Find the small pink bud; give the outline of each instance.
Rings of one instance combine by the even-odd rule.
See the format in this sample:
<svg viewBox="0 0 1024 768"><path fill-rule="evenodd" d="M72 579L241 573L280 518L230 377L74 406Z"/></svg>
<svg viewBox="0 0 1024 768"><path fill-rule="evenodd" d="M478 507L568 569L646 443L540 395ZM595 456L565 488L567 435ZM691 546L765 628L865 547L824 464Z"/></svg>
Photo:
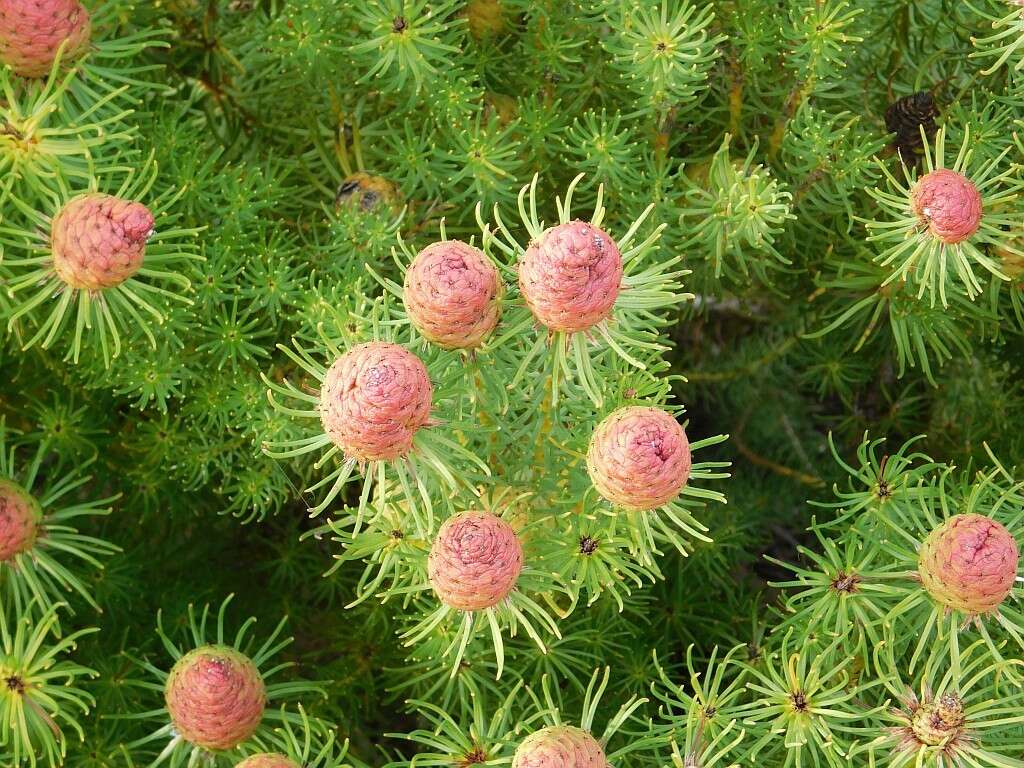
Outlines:
<svg viewBox="0 0 1024 768"><path fill-rule="evenodd" d="M982 198L974 184L967 177L948 169L939 169L922 176L911 190L911 208L928 227L936 238L947 244L959 243L971 237L979 228L982 216Z"/></svg>
<svg viewBox="0 0 1024 768"><path fill-rule="evenodd" d="M42 511L39 502L20 486L11 481L0 479L0 562L9 561L17 554L31 550L35 543L42 516Z"/></svg>
<svg viewBox="0 0 1024 768"><path fill-rule="evenodd" d="M519 265L519 284L524 300L540 323L552 330L572 332L586 330L610 316L619 292L623 274L622 257L614 240L601 229L583 221L571 221L548 229L529 245Z"/></svg>
<svg viewBox="0 0 1024 768"><path fill-rule="evenodd" d="M0 0L0 64L10 65L17 75L31 78L44 76L49 73L62 43L66 43L62 56L62 62L72 63L79 58L89 49L91 30L90 16L79 0Z"/></svg>
<svg viewBox="0 0 1024 768"><path fill-rule="evenodd" d="M411 450L415 433L429 422L433 390L427 370L421 360L403 347L388 342L370 342L353 347L338 358L328 371L322 385L320 400L320 417L325 432L347 457L362 461L385 460L404 456Z"/></svg>
<svg viewBox="0 0 1024 768"><path fill-rule="evenodd" d="M405 275L404 294L405 307L412 323L428 340L447 348L470 349L479 346L490 334L498 323L501 282L497 271L482 251L461 241L450 240L438 242L428 246L418 253Z"/></svg>
<svg viewBox="0 0 1024 768"><path fill-rule="evenodd" d="M236 764L235 768L301 768L298 764L286 756L276 753L262 753L251 756Z"/></svg>
<svg viewBox="0 0 1024 768"><path fill-rule="evenodd" d="M988 517L976 514L962 514L953 516L932 531L920 547L918 570L922 584L935 601L952 609L971 614L994 612L1011 593L1017 575L1019 552L1017 542L1004 526Z"/></svg>
<svg viewBox="0 0 1024 768"><path fill-rule="evenodd" d="M639 511L655 509L675 499L688 480L691 467L691 453L688 440L682 426L668 413L658 408L632 406L618 409L605 418L596 428L591 439L587 457L588 472L595 487L604 498L629 510Z"/></svg>
<svg viewBox="0 0 1024 768"><path fill-rule="evenodd" d="M198 648L181 657L173 667L165 684L165 701L174 728L181 737L193 744L208 750L232 749L251 737L261 722L266 702L265 685L254 663L232 647L211 645Z"/></svg>
<svg viewBox="0 0 1024 768"><path fill-rule="evenodd" d="M523 554L521 545L513 529L501 518L487 512L467 512L443 522L432 545L428 559L428 575L435 592L440 600L448 606L464 611L478 610L494 606L507 597L514 587L523 567Z"/></svg>
<svg viewBox="0 0 1024 768"><path fill-rule="evenodd" d="M605 768L609 765L602 746L590 733L577 727L562 725L542 728L526 737L517 748L512 759L511 768Z"/></svg>
<svg viewBox="0 0 1024 768"><path fill-rule="evenodd" d="M78 197L67 203L53 219L51 227L51 246L56 274L64 282L75 289L98 290L119 285L136 273L142 267L146 243L153 231L154 219L148 208L140 203L124 200L109 195L93 193Z"/></svg>

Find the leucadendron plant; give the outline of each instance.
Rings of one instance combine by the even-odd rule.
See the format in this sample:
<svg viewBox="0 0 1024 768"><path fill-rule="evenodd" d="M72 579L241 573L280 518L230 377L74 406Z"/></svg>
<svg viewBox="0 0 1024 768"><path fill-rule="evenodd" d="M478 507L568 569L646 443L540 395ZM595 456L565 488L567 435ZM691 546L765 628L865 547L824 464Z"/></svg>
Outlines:
<svg viewBox="0 0 1024 768"><path fill-rule="evenodd" d="M0 0L0 768L1003 768L1022 768L1024 400L1024 7L1019 0L359 0Z"/></svg>
<svg viewBox="0 0 1024 768"><path fill-rule="evenodd" d="M281 461L316 455L305 491L319 498L308 512L329 518L311 536L334 538L342 546L329 579L360 559L365 565L352 607L376 599L398 611L399 635L416 661L442 668L457 687L467 664L500 678L506 666L505 644L523 634L543 656L561 636L558 624L582 604L593 604L604 592L620 604L623 578L641 584L661 577L657 564L668 546L686 555L697 542L712 542L702 519L710 502L725 502L724 494L708 486L726 477L727 461L695 461L692 454L726 440L720 434L691 442L670 405L668 382L660 376L659 345L645 343L643 332L628 337L631 320L674 306L675 259L653 261L660 225L642 234L643 216L617 241L601 228L605 214L600 188L591 222L572 220L569 205L582 177L577 177L557 205L560 223L545 230L537 218L537 181L521 190L518 208L532 240L521 248L495 208L493 224L481 222L479 243L450 239L442 223L439 239L414 254L401 239L394 253L402 284L373 272L385 291L366 315L339 311L334 322L320 326L321 352L299 341L282 349L294 365L292 376L264 377L272 407L306 431L265 442L265 453ZM632 385L621 389L612 383L619 376Z"/></svg>
<svg viewBox="0 0 1024 768"><path fill-rule="evenodd" d="M255 619L249 618L232 634L226 626L226 612L232 596L226 598L213 616L209 603L198 611L189 606L185 643L179 644L166 634L160 616L158 620L158 635L171 660L169 668L140 658L137 667L151 678L130 683L162 703L161 707L124 716L148 722L152 732L125 747L147 765L187 766L200 762L231 767L273 737L273 727L292 725L309 728L304 714L280 706L303 697L323 697L324 691L313 682L284 678L291 664L274 660L293 640L282 635L285 623L283 619L261 644L249 635Z"/></svg>

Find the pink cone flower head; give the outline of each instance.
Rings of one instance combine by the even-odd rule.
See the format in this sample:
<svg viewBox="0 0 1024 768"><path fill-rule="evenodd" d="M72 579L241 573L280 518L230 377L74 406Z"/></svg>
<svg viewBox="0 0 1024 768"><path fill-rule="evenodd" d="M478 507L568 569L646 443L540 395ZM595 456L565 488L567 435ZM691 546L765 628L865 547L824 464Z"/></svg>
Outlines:
<svg viewBox="0 0 1024 768"><path fill-rule="evenodd" d="M119 285L136 273L142 266L146 244L154 229L154 218L148 208L142 204L103 194L94 193L81 196L67 203L53 219L51 227L51 246L56 274L63 282L76 289L98 290Z"/></svg>
<svg viewBox="0 0 1024 768"><path fill-rule="evenodd" d="M469 349L478 347L490 334L498 323L501 284L498 272L481 250L460 241L450 240L432 244L420 251L406 272L404 287L404 305L412 323L428 340L446 348Z"/></svg>
<svg viewBox="0 0 1024 768"><path fill-rule="evenodd" d="M298 764L286 756L276 753L263 753L253 755L245 759L236 765L235 768L301 768Z"/></svg>
<svg viewBox="0 0 1024 768"><path fill-rule="evenodd" d="M74 62L89 49L91 30L90 16L79 0L0 0L0 64L10 65L17 75L31 78L47 76L62 44L66 43L61 57L64 62Z"/></svg>
<svg viewBox="0 0 1024 768"><path fill-rule="evenodd" d="M198 648L181 657L173 667L165 684L165 701L174 728L181 737L193 744L208 750L224 750L234 748L253 735L261 722L266 702L265 685L254 663L247 657L231 647L210 645Z"/></svg>
<svg viewBox="0 0 1024 768"><path fill-rule="evenodd" d="M911 207L915 214L928 225L930 232L938 239L947 244L956 244L969 238L979 229L982 216L982 198L974 184L967 177L948 169L938 169L921 177L911 190Z"/></svg>
<svg viewBox="0 0 1024 768"><path fill-rule="evenodd" d="M411 449L415 433L429 421L433 390L426 368L420 359L400 345L384 342L370 342L353 347L336 360L327 373L321 389L320 416L325 432L347 457L362 461L385 460L405 456Z"/></svg>
<svg viewBox="0 0 1024 768"><path fill-rule="evenodd" d="M673 500L687 483L691 467L691 453L687 437L682 427L672 415L658 408L632 406L618 409L605 418L596 428L591 439L587 457L588 472L595 487L604 498L629 510L640 511L655 509Z"/></svg>
<svg viewBox="0 0 1024 768"><path fill-rule="evenodd" d="M971 614L992 613L1010 594L1017 575L1019 551L1017 542L1004 526L988 517L976 514L960 514L952 517L932 531L922 545L919 555L919 572L922 583L933 599L949 608Z"/></svg>
<svg viewBox="0 0 1024 768"><path fill-rule="evenodd" d="M512 527L502 519L490 513L472 511L449 519L442 524L432 545L428 559L428 575L435 592L440 600L448 606L464 611L478 610L494 606L507 597L514 587L523 567L523 554L521 545Z"/></svg>
<svg viewBox="0 0 1024 768"><path fill-rule="evenodd" d="M519 285L525 301L536 318L550 330L572 332L586 330L610 316L619 292L623 274L622 258L616 243L607 233L587 222L573 221L547 229L527 248L519 267Z"/></svg>
<svg viewBox="0 0 1024 768"><path fill-rule="evenodd" d="M598 741L588 732L576 727L564 725L543 728L527 736L517 748L514 754L511 768L605 768L609 765L603 749Z"/></svg>
<svg viewBox="0 0 1024 768"><path fill-rule="evenodd" d="M18 484L8 480L0 479L0 562L8 561L19 553L28 551L34 546L42 516L42 511L38 502Z"/></svg>

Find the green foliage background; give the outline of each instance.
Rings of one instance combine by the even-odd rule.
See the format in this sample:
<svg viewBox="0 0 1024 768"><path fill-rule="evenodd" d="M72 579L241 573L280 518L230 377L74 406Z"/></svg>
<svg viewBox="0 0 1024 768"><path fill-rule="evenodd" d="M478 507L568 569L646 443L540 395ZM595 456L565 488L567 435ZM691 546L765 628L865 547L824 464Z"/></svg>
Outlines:
<svg viewBox="0 0 1024 768"><path fill-rule="evenodd" d="M151 151L159 170L155 190L184 189L177 207L204 260L188 262L191 307L172 307L155 351L135 333L109 368L91 347L76 364L64 358L70 341L24 350L12 331L0 341L0 413L22 442L48 441L47 473L86 466L89 498L117 495L112 514L82 528L123 548L88 584L103 614L81 605L67 624L102 628L81 640L73 658L100 673L82 685L97 698L81 743L69 741L67 766L127 765L126 744L147 733L147 724L107 716L141 711L136 658L163 659L155 622L181 627L190 604L214 603L233 593L230 616L256 616L266 632L285 614L296 642L283 652L305 678L330 681L309 710L335 723L357 759L378 765L416 752L400 735L424 724L404 700L424 694L395 635L394 607L371 600L347 610L362 570L353 562L322 578L338 548L326 537L298 539L322 522L306 518L311 462L278 463L260 453L263 442L286 429L287 419L269 405L261 373L277 381L289 364L276 345L316 337L316 326L340 310L368 313L366 298L382 293L365 268L395 275L391 252L399 232L413 251L437 239L442 218L449 238L479 237L476 205L486 218L495 203L513 220L518 190L539 173L539 199L551 202L582 171L576 206L586 211L603 183L610 228L620 233L653 202L649 225L667 224L656 254L681 257L694 298L666 316L672 397L686 408L690 435L729 434L710 457L733 462L731 479L714 485L730 498L701 516L715 542L658 561L665 578L626 597L624 609L603 598L562 623L562 652L577 655L576 671L610 666L613 682L601 720L632 694L647 695L658 673L651 651L680 679L690 644L700 665L717 646L745 645L756 660L778 615L775 582L789 573L763 556L799 562L798 544L817 549L807 500L830 501L833 482L847 482L828 445L849 462L865 435L887 438L891 450L920 433L919 450L955 466L989 465L995 455L1010 472L1024 460L1020 279L987 281L982 297L945 308L908 295L889 298L865 222L888 218L869 190L902 173L896 137L886 128L886 109L903 97L929 90L952 157L964 140L981 161L1003 153L1004 189L1017 190L1024 151L1017 53L992 73L978 43L1010 9L998 2L750 0L640 2L337 0L111 0L99 41L156 29L155 44L109 67L140 67L124 98L127 139L91 150L98 164L141 165ZM863 311L824 335L816 335L863 299L884 304L873 325ZM911 167L920 162L921 143L911 129L900 148ZM660 754L630 754L621 764L671 762L665 743ZM561 709L577 713L583 692L567 686ZM42 209L46 198L26 184L16 195ZM9 198L0 214L6 224L22 216ZM637 717L658 719L658 701L643 704ZM538 666L518 670L528 683L539 686ZM784 748L759 765L788 765ZM394 187L369 188L359 171ZM1020 203L1013 198L1004 211L1020 219ZM18 306L0 297L0 312Z"/></svg>

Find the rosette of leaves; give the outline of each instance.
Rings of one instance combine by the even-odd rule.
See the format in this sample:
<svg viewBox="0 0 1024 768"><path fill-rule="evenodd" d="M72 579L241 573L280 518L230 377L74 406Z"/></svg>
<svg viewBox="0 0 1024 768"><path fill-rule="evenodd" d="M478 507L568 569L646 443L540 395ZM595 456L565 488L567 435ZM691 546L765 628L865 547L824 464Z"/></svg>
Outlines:
<svg viewBox="0 0 1024 768"><path fill-rule="evenodd" d="M142 720L156 725L156 729L124 748L148 766L166 765L175 768L201 762L231 768L246 756L279 741L272 728L290 723L298 729L310 725L304 714L277 707L294 700L325 696L323 690L313 683L280 677L293 664L276 659L293 640L282 635L286 620L282 620L261 644L249 633L257 619L249 617L232 635L224 619L231 596L227 597L212 618L209 603L198 613L189 605L185 644L176 643L163 629L162 615L158 615L158 633L163 648L173 661L170 667L147 659L135 659L140 669L148 673L152 680L130 680L129 684L162 699L162 706L136 714L120 715L125 719Z"/></svg>
<svg viewBox="0 0 1024 768"><path fill-rule="evenodd" d="M184 294L191 287L189 261L197 258L194 239L200 230L182 226L175 206L187 188L169 189L155 196L150 194L156 180L156 166L152 157L142 166L129 174L118 188L94 180L89 191L64 201L61 207L46 214L14 200L23 222L7 221L0 229L0 246L7 250L4 263L12 306L7 327L24 349L37 345L45 349L62 340L67 348L65 359L77 363L84 348L97 350L106 368L120 354L123 334L156 348L158 331L164 336L183 321L173 310L173 304L189 304Z"/></svg>
<svg viewBox="0 0 1024 768"><path fill-rule="evenodd" d="M949 765L968 764L986 768L1022 765L1019 757L1024 746L1020 733L1023 701L1019 687L1000 685L1000 679L1007 668L1005 663L993 662L980 639L958 651L954 662L944 653L931 653L917 677L905 677L891 644L877 645L878 668L884 671L880 679L895 704L882 715L886 732L861 746L857 753L867 754L872 762L883 762L896 768L912 765L933 768ZM1015 658L1010 664L1020 666L1020 660Z"/></svg>
<svg viewBox="0 0 1024 768"><path fill-rule="evenodd" d="M149 49L168 46L162 30L126 24L115 3L103 3L90 10L77 0L5 0L0 9L0 66L0 129L0 168L6 181L0 200L10 193L25 202L46 198L52 204L68 197L71 190L88 185L94 176L124 171L138 129L126 120L142 97L159 87L146 75L159 68L144 61L142 55Z"/></svg>
<svg viewBox="0 0 1024 768"><path fill-rule="evenodd" d="M66 655L75 650L80 639L99 630L95 628L79 630L63 637L57 637L59 605L53 605L36 618L29 612L22 616L14 616L7 605L0 612L0 743L9 754L13 766L41 764L56 768L64 763L69 733L84 739L84 731L79 719L88 715L94 703L92 696L82 687L80 680L98 675L95 671L68 659Z"/></svg>
<svg viewBox="0 0 1024 768"><path fill-rule="evenodd" d="M639 96L639 111L652 113L658 122L664 121L670 110L689 108L706 90L709 73L719 55L718 47L726 37L712 33L716 15L711 5L698 5L687 0L680 3L664 0L660 3L613 2L606 16L613 32L602 39L602 44L609 53L627 88Z"/></svg>
<svg viewBox="0 0 1024 768"><path fill-rule="evenodd" d="M766 284L771 282L771 272L791 263L774 244L788 221L796 217L792 212L792 195L783 183L772 177L770 169L756 162L757 145L753 145L742 160L733 160L730 151L731 137L728 133L711 160L704 184L693 183L683 172L677 176L685 188L678 212L681 227L692 234L679 246L686 251L707 255L715 282L724 277L729 282L742 285L753 275Z"/></svg>
<svg viewBox="0 0 1024 768"><path fill-rule="evenodd" d="M302 437L269 441L263 451L273 458L284 459L320 452L314 471L328 465L329 469L306 490L311 493L326 488L320 500L309 508L312 516L327 509L357 472L364 475L354 530L358 531L367 515L379 515L386 498L371 491L395 483L405 498L411 528L422 536L434 529L434 506L438 501L451 511L451 492L466 488L466 470L486 476L489 471L485 463L468 449L444 434L457 425L454 409L442 425L435 416L459 401L461 381L450 357L435 353L424 359L396 343L382 340L353 344L342 350L337 341L322 333L318 349L308 349L295 339L293 348L279 347L294 364L298 384L288 379L279 384L264 376L272 406L292 419L319 420L319 429ZM373 334L377 339L393 332L391 326L374 320ZM439 497L438 490L442 488L450 492Z"/></svg>
<svg viewBox="0 0 1024 768"><path fill-rule="evenodd" d="M881 286L917 285L916 298L921 299L927 294L932 306L938 300L944 308L948 306L951 289L973 301L983 290L978 268L1001 281L1009 279L989 252L993 246L1020 256L1013 241L1020 231L1019 218L1007 208L1017 196L1016 184L1011 180L1016 166L998 168L1012 147L1007 147L998 155L973 167L970 130L965 129L962 143L951 167L947 167L945 154L946 130L945 125L936 132L933 152L926 141L924 160L927 172L918 178L905 163L901 164L904 181L899 181L882 162L880 167L888 182L888 189L868 188L886 218L865 220L870 241L879 243L882 248L875 261L891 271Z"/></svg>
<svg viewBox="0 0 1024 768"><path fill-rule="evenodd" d="M652 695L659 704L658 716L664 723L660 728L662 737L670 747L674 765L710 768L723 764L737 754L746 733L739 723L737 708L745 691L743 684L745 673L736 657L746 649L738 645L719 657L719 648L715 647L705 666L699 670L694 658L694 647L691 643L686 652L686 669L688 676L685 681L676 682L670 671L658 661L657 652L652 653L659 678L650 683ZM686 690L687 681L692 692Z"/></svg>
<svg viewBox="0 0 1024 768"><path fill-rule="evenodd" d="M748 734L748 740L744 742L745 759L777 761L786 766L801 764L805 761L841 768L850 764L851 749L856 739L872 732L867 717L878 710L865 711L860 701L864 692L875 684L855 680L851 674L849 660L834 652L832 647L842 641L841 637L829 643L810 641L790 630L785 634L777 650L765 658L763 664L745 664L749 676L746 685L752 698L736 709Z"/></svg>
<svg viewBox="0 0 1024 768"><path fill-rule="evenodd" d="M648 735L633 733L628 727L635 719L634 714L647 700L632 696L613 713L600 734L593 733L598 710L610 679L610 668L605 668L603 674L600 669L595 670L584 693L581 714L577 725L565 720L552 692L553 680L546 674L542 679L539 693L527 688L537 715L529 719L529 732L524 735L517 729L518 742L512 757L511 768L543 768L550 765L559 765L568 768L585 768L592 765L617 765L625 755L652 749L656 740ZM611 750L609 745L615 738L621 745Z"/></svg>
<svg viewBox="0 0 1024 768"><path fill-rule="evenodd" d="M675 268L681 258L655 259L656 244L665 225L658 226L641 240L640 229L654 206L650 207L616 240L601 228L604 220L603 187L599 187L596 206L588 223L571 217L572 193L583 176L577 176L557 203L558 224L547 228L537 215L537 177L519 193L519 215L530 241L522 246L494 207L494 230L477 215L486 243L507 259L502 268L519 283L519 302L509 307L497 344L507 335L520 341L518 368L507 386L512 390L524 382L533 392L548 393L551 408L556 408L564 390L574 383L599 405L603 400L602 382L609 377L606 371L617 357L642 370L648 366L642 359L646 352L664 350L653 329L665 322L663 314L692 295L680 293L679 278L688 273ZM532 340L526 340L531 325L542 329Z"/></svg>

